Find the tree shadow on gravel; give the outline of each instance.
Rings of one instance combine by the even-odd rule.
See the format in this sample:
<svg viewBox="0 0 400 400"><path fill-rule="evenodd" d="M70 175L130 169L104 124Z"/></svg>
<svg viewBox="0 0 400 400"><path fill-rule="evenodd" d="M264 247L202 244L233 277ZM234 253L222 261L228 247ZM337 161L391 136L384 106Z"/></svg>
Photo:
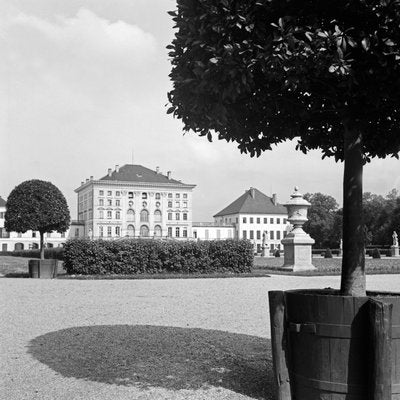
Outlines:
<svg viewBox="0 0 400 400"><path fill-rule="evenodd" d="M258 399L270 399L272 391L272 366L270 340L254 336L230 333L223 331L159 326L103 325L98 326L76 327L45 334L34 339L29 344L29 353L38 360L64 376L119 385L133 385L140 388L159 387L175 390L186 389L197 389L209 387L222 387Z"/></svg>

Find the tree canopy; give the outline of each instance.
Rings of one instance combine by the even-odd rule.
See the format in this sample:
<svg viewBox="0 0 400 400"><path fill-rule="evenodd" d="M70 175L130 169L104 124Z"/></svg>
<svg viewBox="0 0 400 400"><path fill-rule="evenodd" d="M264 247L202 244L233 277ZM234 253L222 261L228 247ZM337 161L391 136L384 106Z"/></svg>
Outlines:
<svg viewBox="0 0 400 400"><path fill-rule="evenodd" d="M13 189L8 197L6 205L5 222L5 228L9 231L14 231L23 233L29 230L38 231L42 233L54 231L64 232L68 229L70 222L70 215L68 206L65 197L57 187L49 182L38 180L30 180L21 183Z"/></svg>
<svg viewBox="0 0 400 400"><path fill-rule="evenodd" d="M168 95L171 106L167 111L183 121L185 131L191 130L211 139L215 132L219 139L237 142L241 151L257 156L274 144L290 139L298 138L297 148L304 152L319 148L325 156L333 156L338 160L344 160L344 132L346 128L362 132L362 150L364 163L372 157L398 156L400 145L400 0L336 0L332 1L258 0L239 1L235 0L177 0L177 11L170 12L178 30L169 48L172 65L171 78L174 86Z"/></svg>

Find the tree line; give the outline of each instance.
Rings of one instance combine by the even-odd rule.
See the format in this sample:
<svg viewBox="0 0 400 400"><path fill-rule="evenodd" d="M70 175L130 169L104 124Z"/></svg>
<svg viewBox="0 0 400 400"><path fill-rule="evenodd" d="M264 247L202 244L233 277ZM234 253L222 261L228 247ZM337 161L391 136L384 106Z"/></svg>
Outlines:
<svg viewBox="0 0 400 400"><path fill-rule="evenodd" d="M393 231L400 232L400 191L396 189L392 189L386 196L379 195L369 192L364 192L363 197L364 237L365 245L387 246L392 244L392 235ZM310 202L311 206L308 213L309 220L304 224L304 229L315 241L314 248L339 248L342 236L343 214L343 210L332 196L324 194L319 193L305 193L304 198Z"/></svg>

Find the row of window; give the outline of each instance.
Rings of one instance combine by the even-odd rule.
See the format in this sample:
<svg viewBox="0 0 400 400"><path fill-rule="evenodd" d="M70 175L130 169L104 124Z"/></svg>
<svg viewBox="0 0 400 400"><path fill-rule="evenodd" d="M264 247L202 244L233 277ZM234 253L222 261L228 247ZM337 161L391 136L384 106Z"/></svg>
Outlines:
<svg viewBox="0 0 400 400"><path fill-rule="evenodd" d="M107 210L105 214L104 210L99 210L99 219L103 219L106 217L108 219L113 219L113 214L117 220L121 219L121 212L119 211ZM142 210L140 213L140 222L149 222L149 212L146 210ZM176 213L169 212L168 215L168 220L181 220L181 212L174 212ZM162 214L160 210L155 210L154 215L154 222L162 222ZM132 208L127 211L127 219L132 222L135 218L135 212ZM182 213L182 220L187 221L188 219L188 213Z"/></svg>
<svg viewBox="0 0 400 400"><path fill-rule="evenodd" d="M32 238L36 238L40 236L37 231L32 231L31 236ZM1 232L1 234L0 236L4 238L5 237L9 238L9 233L7 232ZM47 232L45 236L48 238L50 238L52 237L52 233L51 232ZM60 233L60 237L63 238L67 237L65 232L62 233ZM17 236L18 238L22 238L23 236L23 234L19 232L18 231ZM3 236L3 233L8 234Z"/></svg>
<svg viewBox="0 0 400 400"><path fill-rule="evenodd" d="M248 231L244 230L243 229L242 234L243 239L248 239L252 240L254 239L261 240L262 238L262 233L260 230L254 231L252 230ZM269 239L272 240L280 240L280 239L285 237L287 233L286 231L269 231Z"/></svg>
<svg viewBox="0 0 400 400"><path fill-rule="evenodd" d="M106 203L104 199L99 199L99 201L98 205L101 206L112 206L120 207L122 202L118 199L115 200L113 205L113 200L111 199L107 199ZM180 208L181 204L181 202L179 201L175 201L175 207ZM188 206L188 202L183 200L182 205L185 208L189 207ZM168 201L168 208L172 208L173 207L173 203L172 201ZM129 204L129 208L134 206L134 202L133 201L129 201L128 206ZM147 203L148 202L144 201L142 203L142 207L145 208L147 207ZM160 208L161 204L160 202L156 202L155 206Z"/></svg>
<svg viewBox="0 0 400 400"><path fill-rule="evenodd" d="M104 196L106 192L106 196L111 197L113 196L113 191L111 190L103 191L105 190L99 190L99 196ZM144 199L148 199L149 193L145 192L141 192L141 198ZM132 199L133 197L134 199L134 193L135 192L132 191L128 192L128 198ZM157 201L161 199L161 193L155 193L155 197ZM121 191L117 190L119 191L115 191L115 195L116 197L120 197L121 195ZM185 199L189 198L188 197L187 193L183 193L182 196ZM173 198L173 193L168 193L168 198ZM175 198L180 198L180 193L175 193Z"/></svg>
<svg viewBox="0 0 400 400"><path fill-rule="evenodd" d="M119 226L114 227L110 226L105 227L100 225L99 228L99 236L102 237L106 236L109 237L117 236L121 236L121 227ZM185 228L176 227L175 230L171 227L168 227L167 234L170 237L181 237L188 238L187 229ZM150 231L149 227L146 225L141 225L139 231L139 237L149 237ZM126 235L129 237L136 237L135 232L136 233L134 225L127 225ZM159 225L155 225L153 231L155 237L162 237L163 235L162 227Z"/></svg>
<svg viewBox="0 0 400 400"><path fill-rule="evenodd" d="M275 224L280 224L281 222L281 218L276 218L270 217L269 219L269 223L272 224L277 223ZM257 224L260 224L261 222L261 218L259 217L255 218L253 217L249 217L249 223L252 224L253 224L255 220ZM268 218L264 217L263 219L263 223L266 224L268 223ZM287 223L287 219L283 217L282 221L284 221L281 223L285 224ZM247 217L243 217L243 223L247 223Z"/></svg>

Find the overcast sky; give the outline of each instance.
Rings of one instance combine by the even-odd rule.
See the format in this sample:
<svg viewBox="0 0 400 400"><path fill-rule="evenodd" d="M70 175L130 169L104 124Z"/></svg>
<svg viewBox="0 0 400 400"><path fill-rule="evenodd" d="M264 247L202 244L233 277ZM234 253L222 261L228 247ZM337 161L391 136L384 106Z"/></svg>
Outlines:
<svg viewBox="0 0 400 400"><path fill-rule="evenodd" d="M5 199L16 185L27 179L40 179L52 181L64 193L70 206L72 218L76 220L76 195L74 191L82 181L92 175L97 179L105 175L108 168L133 162L155 170L158 165L163 173L171 169L174 178L195 185L193 214L195 221L211 221L214 215L252 186L269 195L276 192L281 203L287 200L297 184L302 192L321 192L333 196L341 203L343 165L327 159L321 161L321 154L315 150L307 155L294 151L295 143L284 143L257 159L241 154L234 143L210 142L193 134L183 135L181 122L166 114L167 93L171 86L168 76L170 69L166 47L173 38L172 20L167 11L175 9L175 1L169 0L0 0L0 147L0 195ZM375 160L364 169L364 190L385 195L393 188L400 189L400 162L394 159Z"/></svg>

